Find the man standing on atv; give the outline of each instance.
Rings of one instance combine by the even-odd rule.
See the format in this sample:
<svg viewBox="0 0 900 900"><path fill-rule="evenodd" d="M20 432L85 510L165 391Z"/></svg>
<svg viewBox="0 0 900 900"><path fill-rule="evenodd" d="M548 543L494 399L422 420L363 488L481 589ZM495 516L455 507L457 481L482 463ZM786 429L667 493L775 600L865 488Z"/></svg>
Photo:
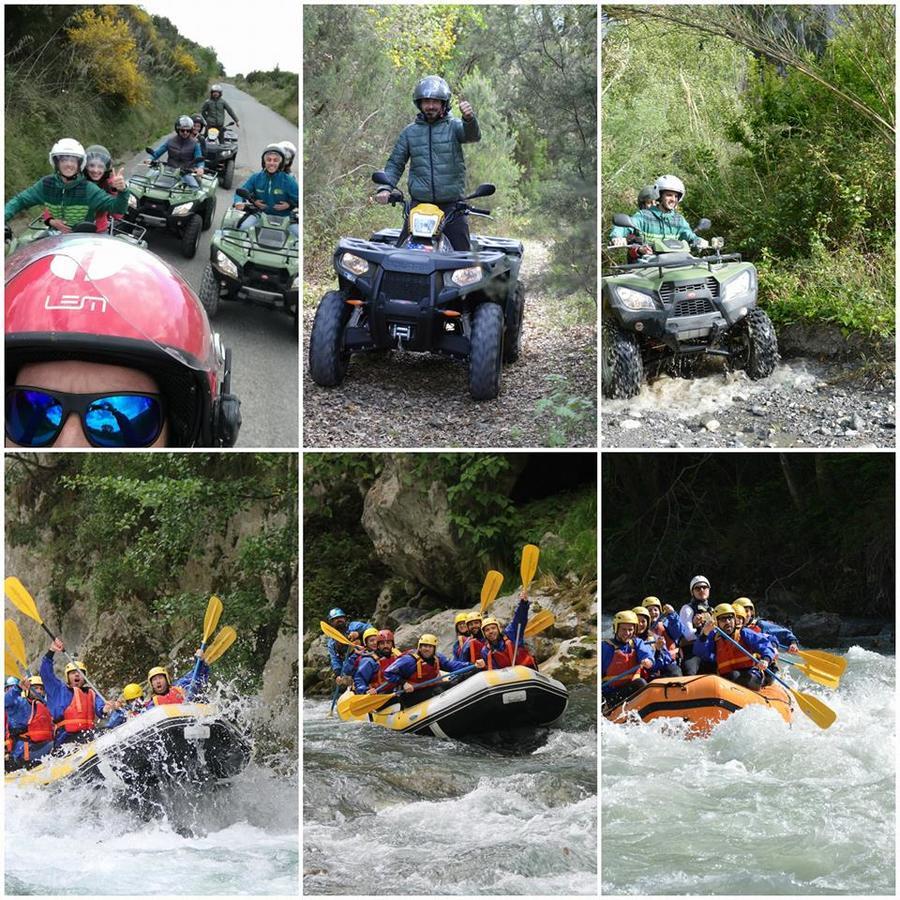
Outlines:
<svg viewBox="0 0 900 900"><path fill-rule="evenodd" d="M410 164L408 188L413 205L420 203L434 203L448 215L465 194L465 163L461 144L479 142L480 130L472 106L465 99L458 102L462 120L450 115L451 91L447 82L436 74L421 78L414 89L413 100L420 111L415 120L400 133L384 170L393 185L398 185L408 160ZM468 217L462 214L446 225L444 233L456 251L470 249ZM375 194L376 201L382 204L389 203L390 189L382 186ZM405 222L398 244L404 239L408 226Z"/></svg>
<svg viewBox="0 0 900 900"><path fill-rule="evenodd" d="M204 102L201 108L201 114L205 120L207 128L218 128L220 132L224 130L226 112L233 118L235 126L240 126L237 115L226 101L222 97L222 87L218 84L213 84L210 89L209 99Z"/></svg>
<svg viewBox="0 0 900 900"><path fill-rule="evenodd" d="M640 209L632 218L640 233L641 239L645 242L649 239L675 239L689 242L693 248L700 250L709 247L708 242L694 233L685 219L675 210L684 197L685 188L681 180L674 175L664 175L657 180L654 186L659 194L659 206ZM628 238L622 235L618 226L611 232L611 242L613 246L625 246L628 242ZM649 246L643 246L638 249L638 255L647 255L653 251Z"/></svg>

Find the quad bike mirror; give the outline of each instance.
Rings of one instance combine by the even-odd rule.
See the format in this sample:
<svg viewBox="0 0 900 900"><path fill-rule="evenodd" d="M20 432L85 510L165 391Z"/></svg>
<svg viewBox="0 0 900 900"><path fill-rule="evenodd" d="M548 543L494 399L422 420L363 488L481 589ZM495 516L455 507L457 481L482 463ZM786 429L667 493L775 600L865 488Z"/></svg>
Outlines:
<svg viewBox="0 0 900 900"><path fill-rule="evenodd" d="M636 226L630 216L620 213L613 216L613 221L616 226L634 229L636 229Z"/></svg>
<svg viewBox="0 0 900 900"><path fill-rule="evenodd" d="M246 189L242 188L238 188L235 192L240 198L247 200L252 200L250 192Z"/></svg>
<svg viewBox="0 0 900 900"><path fill-rule="evenodd" d="M372 173L372 181L377 184L388 186L393 188L394 186L384 171L379 170Z"/></svg>
<svg viewBox="0 0 900 900"><path fill-rule="evenodd" d="M697 232L708 230L711 228L711 221L707 218L702 218L694 230Z"/></svg>
<svg viewBox="0 0 900 900"><path fill-rule="evenodd" d="M496 192L496 188L494 184L488 183L482 183L476 188L474 192L469 195L466 199L471 199L480 197L491 196Z"/></svg>
<svg viewBox="0 0 900 900"><path fill-rule="evenodd" d="M145 150L147 153L152 155L155 151L154 148L149 147L145 147Z"/></svg>

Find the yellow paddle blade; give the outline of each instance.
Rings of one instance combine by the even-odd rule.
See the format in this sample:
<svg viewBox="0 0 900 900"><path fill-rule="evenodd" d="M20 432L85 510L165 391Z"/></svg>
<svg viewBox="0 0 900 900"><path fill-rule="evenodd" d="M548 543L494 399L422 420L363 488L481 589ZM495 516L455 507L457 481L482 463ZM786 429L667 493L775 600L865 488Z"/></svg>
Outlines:
<svg viewBox="0 0 900 900"><path fill-rule="evenodd" d="M212 595L208 603L204 620L203 633L203 644L207 643L218 623L223 610L223 606L222 602L218 596Z"/></svg>
<svg viewBox="0 0 900 900"><path fill-rule="evenodd" d="M350 646L356 646L347 637L328 623L324 621L320 621L320 627L324 634L340 643Z"/></svg>
<svg viewBox="0 0 900 900"><path fill-rule="evenodd" d="M797 669L802 672L810 679L822 685L836 690L840 685L839 678L810 666L794 663L790 663Z"/></svg>
<svg viewBox="0 0 900 900"><path fill-rule="evenodd" d="M44 623L38 612L34 599L18 578L11 576L5 579L4 584L6 595L15 606L24 614L40 624Z"/></svg>
<svg viewBox="0 0 900 900"><path fill-rule="evenodd" d="M792 689L791 693L796 699L801 710L821 728L826 729L830 727L836 720L837 716L835 712L823 702L814 696L800 692Z"/></svg>
<svg viewBox="0 0 900 900"><path fill-rule="evenodd" d="M822 651L814 650L798 650L796 654L819 670L826 671L839 676L845 672L848 664L846 658Z"/></svg>
<svg viewBox="0 0 900 900"><path fill-rule="evenodd" d="M6 645L16 661L23 670L27 669L24 641L17 625L13 619L7 619L5 622L5 637Z"/></svg>
<svg viewBox="0 0 900 900"><path fill-rule="evenodd" d="M16 661L8 650L5 650L4 655L5 667L4 671L5 673L5 677L20 677L19 669L18 669Z"/></svg>
<svg viewBox="0 0 900 900"><path fill-rule="evenodd" d="M481 592L481 612L482 616L493 602L499 591L504 579L503 575L499 572L495 570L489 570L486 574Z"/></svg>
<svg viewBox="0 0 900 900"><path fill-rule="evenodd" d="M395 699L393 694L388 693L386 694L366 694L356 695L350 698L347 707L352 715L359 716L374 712Z"/></svg>
<svg viewBox="0 0 900 900"><path fill-rule="evenodd" d="M552 626L555 622L555 617L551 611L544 610L537 613L531 618L526 627L524 633L525 637L531 637L539 633Z"/></svg>
<svg viewBox="0 0 900 900"><path fill-rule="evenodd" d="M527 590L533 579L537 568L540 552L539 548L535 545L527 544L523 547L520 570L523 588Z"/></svg>
<svg viewBox="0 0 900 900"><path fill-rule="evenodd" d="M230 626L224 626L219 632L204 654L204 658L207 664L211 664L221 657L228 648L233 644L237 637L236 630Z"/></svg>

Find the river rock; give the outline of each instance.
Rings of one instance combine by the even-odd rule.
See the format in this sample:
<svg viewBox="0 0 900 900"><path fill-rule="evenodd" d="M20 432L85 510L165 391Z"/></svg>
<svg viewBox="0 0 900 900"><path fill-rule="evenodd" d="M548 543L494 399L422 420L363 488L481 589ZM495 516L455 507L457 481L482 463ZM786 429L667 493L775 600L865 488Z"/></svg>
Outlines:
<svg viewBox="0 0 900 900"><path fill-rule="evenodd" d="M566 684L589 682L596 683L597 663L597 645L595 636L584 635L561 642L553 655L540 664L540 671Z"/></svg>

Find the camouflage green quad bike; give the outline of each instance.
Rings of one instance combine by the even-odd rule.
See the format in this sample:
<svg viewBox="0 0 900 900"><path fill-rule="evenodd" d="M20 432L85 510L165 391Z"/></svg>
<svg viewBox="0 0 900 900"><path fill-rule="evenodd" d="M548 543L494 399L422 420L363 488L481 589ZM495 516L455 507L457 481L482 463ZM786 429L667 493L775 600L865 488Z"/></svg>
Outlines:
<svg viewBox="0 0 900 900"><path fill-rule="evenodd" d="M757 271L751 263L742 261L740 254L722 254L723 238L712 238L710 255L695 255L686 241L636 236L629 241L649 245L653 251L634 262L610 266L602 279L602 352L601 385L604 398L632 398L640 393L646 368L667 366L680 376L691 377L695 365L704 355L725 357L732 368L743 369L752 380L764 379L773 372L778 356L777 337L767 313L757 307ZM640 232L629 216L615 215L614 224ZM703 218L696 231L708 229L711 222Z"/></svg>
<svg viewBox="0 0 900 900"><path fill-rule="evenodd" d="M298 322L299 276L299 240L289 229L297 222L296 213L289 216L268 215L254 210L244 211L232 207L226 213L210 244L210 261L204 270L199 296L210 320L217 313L221 299L238 300L283 311ZM243 221L253 214L258 216L257 224L246 230L239 230ZM249 202L255 199L247 190L238 189L237 194Z"/></svg>
<svg viewBox="0 0 900 900"><path fill-rule="evenodd" d="M98 232L95 223L86 221L73 226L71 231L75 233L103 233L146 249L148 244L145 239L146 229L124 219L119 219L109 216L107 230ZM42 216L37 216L18 235L14 235L8 224L5 230L5 254L10 255L20 248L38 240L56 236L62 233L51 228L46 224Z"/></svg>
<svg viewBox="0 0 900 900"><path fill-rule="evenodd" d="M215 213L218 180L215 174L196 175L200 187L195 188L183 183L180 176L193 170L168 166L156 160L148 163L150 171L145 175L134 175L127 181L131 193L126 219L149 229L166 229L180 238L182 255L191 260L195 255L201 232L211 227ZM146 148L148 153L153 153L153 148Z"/></svg>

